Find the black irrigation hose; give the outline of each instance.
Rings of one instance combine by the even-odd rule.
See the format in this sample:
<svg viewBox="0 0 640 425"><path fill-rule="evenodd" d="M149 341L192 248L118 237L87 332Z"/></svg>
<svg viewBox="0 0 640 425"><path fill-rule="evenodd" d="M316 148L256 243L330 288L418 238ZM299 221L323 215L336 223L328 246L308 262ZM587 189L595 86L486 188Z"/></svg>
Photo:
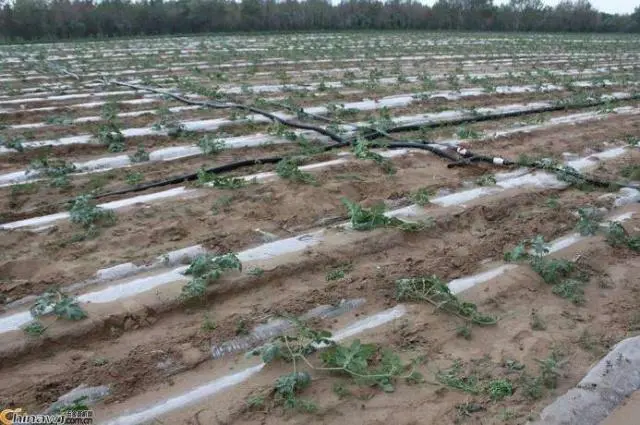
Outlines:
<svg viewBox="0 0 640 425"><path fill-rule="evenodd" d="M448 168L453 168L459 166L464 166L469 165L474 162L485 162L493 164L496 164L495 160L497 159L501 160L501 165L507 166L518 165L517 162L508 159L504 159L500 157L487 156L485 155L471 154L469 155L463 155L463 158L458 161L448 164L447 165Z"/></svg>
<svg viewBox="0 0 640 425"><path fill-rule="evenodd" d="M96 199L125 194L139 192L154 188L177 184L185 182L194 181L198 179L198 173L191 173L173 177L126 189L94 195L94 199ZM218 174L232 171L240 168L263 164L271 164L280 162L284 157L266 157L264 158L252 159L239 161L211 168L204 170L208 173L213 173Z"/></svg>
<svg viewBox="0 0 640 425"><path fill-rule="evenodd" d="M167 186L197 180L199 173L189 173L178 176L118 191L113 191L95 195L93 199L98 199L113 196L144 191L149 189ZM227 164L206 169L206 173L212 173L217 174L229 172L242 168L263 164L272 164L280 162L285 156L277 156L273 157L268 157L238 161ZM454 156L434 147L421 142L390 142L383 145L390 149L410 148L426 150L446 159L453 161L459 159ZM350 144L345 142L328 145L323 147L323 153L348 146Z"/></svg>
<svg viewBox="0 0 640 425"><path fill-rule="evenodd" d="M399 149L404 148L425 150L445 159L452 161L448 166L449 168L462 165L468 165L473 162L486 162L494 165L496 157L469 154L462 160L447 152L420 141L408 141L406 142L390 142L379 145L391 149ZM144 191L155 188L197 180L199 173L190 173L122 190L95 195L95 199ZM238 161L223 165L206 169L207 173L219 174L236 170L241 168L264 164L274 164L280 162L285 156L276 156ZM559 174L565 174L581 180L589 184L599 187L609 187L613 186L640 189L640 187L616 182L601 180L554 167L545 167L541 165L529 164L534 168L547 170ZM348 146L342 143L337 143L323 147L323 151L326 152ZM502 165L507 166L518 165L517 162L504 158Z"/></svg>
<svg viewBox="0 0 640 425"><path fill-rule="evenodd" d="M537 114L565 110L574 110L603 105L612 102L619 102L640 99L640 92L623 99L601 100L589 102L561 105L554 105L536 109L488 114L471 117L464 117L450 120L429 122L418 124L407 124L394 127L384 130L388 133L394 133L412 131L416 131L425 128L435 128L479 122ZM369 132L363 134L363 137L369 140L375 139L381 136L380 132L373 129Z"/></svg>
<svg viewBox="0 0 640 425"><path fill-rule="evenodd" d="M119 195L144 191L149 189L198 180L198 172L190 173L175 177L171 177L166 179L118 191L113 191L95 195L93 199L96 199ZM267 157L243 160L230 163L210 168L204 170L205 172L217 174L229 172L242 168L263 164L272 164L280 162L285 156L277 156L273 157ZM346 146L347 144L337 143L323 147L324 152L334 149Z"/></svg>
<svg viewBox="0 0 640 425"><path fill-rule="evenodd" d="M631 185L623 183L598 179L593 177L590 177L569 168L561 168L554 166L545 165L538 162L534 162L526 164L500 157L475 154L466 149L459 149L458 152L462 155L463 159L446 165L450 168L467 165L473 162L485 162L491 164L500 164L504 166L509 166L518 165L526 167L530 167L551 172L561 177L564 176L575 178L593 186L606 188L615 187L619 188L624 187L640 190L640 186L636 185Z"/></svg>
<svg viewBox="0 0 640 425"><path fill-rule="evenodd" d="M422 124L410 124L393 127L383 131L372 129L362 135L367 139L372 140L385 136L385 133L392 133L418 130L422 128L436 128L475 122L479 122L568 109L578 109L605 104L605 100L571 105L552 106L534 110L518 111L484 115L437 122L429 122ZM461 159L442 150L430 146L425 142L412 141L402 142L387 142L383 145L393 149L400 148L415 148L429 151L452 162L448 167L464 165L480 161L494 163L494 157L469 154ZM95 195L95 199L144 191L149 189L197 180L197 173L190 173L118 191L114 191ZM271 164L279 162L284 157L266 157L239 161L207 169L208 173L223 173L232 171L242 168L262 164ZM341 139L343 141L322 147L325 152L335 149L349 146L352 142ZM583 176L576 176L591 184L602 187L610 186L609 182L600 181ZM625 99L620 99L617 101L640 99L640 93ZM516 162L505 159L503 165L516 165ZM619 186L632 187L634 186L618 184Z"/></svg>
<svg viewBox="0 0 640 425"><path fill-rule="evenodd" d="M520 116L563 110L578 109L601 105L609 102L602 100L590 102L552 106L534 110L518 111L465 117L453 120L402 125L383 130L371 128L360 135L368 140L374 140L385 136L393 141L377 145L391 149L406 148L426 150L451 162L447 167L466 165L480 161L494 163L496 158L482 155L475 155L467 151L459 156L448 152L445 145L440 149L425 141L403 141L393 137L390 133L420 130L424 128L434 128ZM216 103L208 101L199 101L186 98L180 95L155 88L117 81L102 79L103 83L123 86L139 90L149 91L167 96L183 103L217 109L241 109L260 114L287 126L300 129L314 131L329 137L337 143L326 145L321 149L325 152L349 146L354 142L356 138L351 137L347 140L327 129L298 121L291 121L282 118L272 113L252 106L235 103ZM94 195L95 199L144 191L154 188L161 187L197 180L199 173L189 173L138 186L131 188ZM280 162L285 157L279 156L244 160L206 169L207 173L219 174L236 170L240 168L263 164L272 164ZM591 184L602 187L609 187L613 185L636 188L635 186L609 182L595 179L578 174L568 173L567 170L551 169L550 171L567 174ZM640 92L625 99L613 99L614 102L619 101L640 99ZM515 161L499 158L501 165L518 165ZM56 203L59 205L68 204L71 200ZM540 165L535 168L545 168ZM325 122L331 121L328 117Z"/></svg>
<svg viewBox="0 0 640 425"><path fill-rule="evenodd" d="M421 142L398 141L388 134L392 133L417 130L424 128L433 128L512 117L545 112L580 108L604 104L606 101L595 101L580 104L552 106L535 110L519 111L469 117L452 120L403 125L384 130L371 129L363 134L366 140L374 140L380 137L388 137L395 141L385 144L390 148L413 148L427 150L458 165L471 163L468 159L461 162L459 157L442 150ZM348 146L353 142L345 139L327 129L302 122L284 119L270 112L252 106L235 103L224 103L193 100L180 95L156 88L112 80L103 79L104 84L113 84L164 95L170 97L183 103L217 109L226 109L235 108L257 113L287 126L300 129L314 131L329 137L337 143L323 147L325 152L334 149ZM196 180L198 173L190 173L118 191L114 191L95 195L97 199L112 196L138 192L179 183ZM220 173L229 172L241 168L261 164L276 163L283 159L282 157L267 157L240 161L207 169L209 173ZM627 100L640 98L640 94L630 96Z"/></svg>
<svg viewBox="0 0 640 425"><path fill-rule="evenodd" d="M386 147L392 149L406 148L415 149L419 149L428 151L442 158L452 161L458 161L459 158L443 149L436 148L432 145L425 143L422 141L398 141L396 142L389 142L382 145L379 147ZM447 148L443 145L440 145L444 148Z"/></svg>
<svg viewBox="0 0 640 425"><path fill-rule="evenodd" d="M345 140L335 133L327 129L298 121L293 121L280 117L274 113L267 111L261 109L253 106L230 102L224 103L208 101L201 101L190 99L180 95L152 87L143 86L114 80L104 80L104 84L112 84L131 88L136 90L147 91L169 97L173 99L186 104L214 109L237 109L255 113L263 116L284 125L294 128L313 131L326 136L339 143Z"/></svg>
<svg viewBox="0 0 640 425"><path fill-rule="evenodd" d="M469 123L479 122L550 112L579 109L607 104L607 103L640 99L640 92L623 99L599 100L579 103L554 105L537 109L480 115L444 121L428 122L421 124L409 124L393 127L384 131L373 129L362 134L365 139L372 140L383 136L387 133L393 133L419 130L423 128L436 128ZM344 139L337 134L327 129L298 121L291 121L280 117L273 113L248 105L237 103L223 103L188 99L183 96L156 88L144 86L113 80L106 80L102 83L124 86L137 90L148 91L166 96L183 103L216 109L239 109L253 112L290 127L313 131L326 136L338 143L345 143Z"/></svg>
<svg viewBox="0 0 640 425"><path fill-rule="evenodd" d="M596 187L609 188L629 188L633 189L640 190L640 185L632 185L619 182L615 181L611 181L603 180L592 177L579 173L572 172L568 170L560 168L554 167L548 168L539 166L534 168L536 168L550 171L557 175L561 177L560 180L564 180L562 178L563 175L571 177L580 180L585 183Z"/></svg>

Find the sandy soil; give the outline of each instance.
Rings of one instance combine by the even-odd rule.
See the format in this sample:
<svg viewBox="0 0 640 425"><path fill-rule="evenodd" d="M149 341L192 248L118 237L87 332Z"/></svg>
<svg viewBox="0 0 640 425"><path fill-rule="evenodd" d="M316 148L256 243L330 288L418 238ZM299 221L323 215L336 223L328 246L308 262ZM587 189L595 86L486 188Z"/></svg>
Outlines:
<svg viewBox="0 0 640 425"><path fill-rule="evenodd" d="M636 423L640 414L640 392L635 392L626 400L624 404L616 409L613 414L602 422L602 425L632 425Z"/></svg>
<svg viewBox="0 0 640 425"><path fill-rule="evenodd" d="M390 227L358 232L337 226L349 219L342 197L368 207L380 204L391 210L412 204L419 189L433 196L478 186L478 177L507 170L485 164L448 168L445 161L425 152L413 152L391 159L396 172L390 175L372 160L357 160L314 171L315 186L278 179L231 190L198 187L188 183L102 199L101 203L183 186L195 190L187 196L134 205L117 211L117 223L92 235L64 219L43 231L22 230L0 231L0 322L28 308L44 290L90 280L99 269L125 263L148 264L167 252L199 244L210 253L240 252L272 241L295 237L304 242L322 228L322 242L288 253L244 261L242 271L227 273L207 288L204 298L184 302L178 297L190 277L179 275L151 290L105 302L82 303L89 317L75 322L43 317L47 330L39 337L20 330L2 330L3 343L0 349L0 407L21 407L37 413L78 385L108 385L111 393L93 407L98 423L141 409L259 363L240 350L213 360L210 347L242 336L275 318L298 316L318 306L362 297L366 303L334 318L312 320L310 326L335 332L356 321L400 304L407 309L403 316L353 337L380 346L371 359L380 366L384 350L391 350L424 376L418 383L397 379L391 392L332 371L312 369L299 360L294 370L311 372L311 384L297 395L316 406L312 413L284 407L274 393L274 381L294 369L292 363L274 361L240 384L158 417L161 424L332 424L521 425L581 379L585 372L615 343L640 329L640 265L638 253L624 246L611 246L602 229L544 257L571 261L578 270L563 299L560 285L547 285L525 260L458 294L459 299L498 319L494 325L480 326L427 302L397 300L397 279L435 275L446 282L505 267L504 254L524 241L541 235L546 242L575 233L579 208L606 208L608 216L625 213L631 217L622 224L628 237L640 235L640 203L615 208L606 190L571 187L562 190L534 187L496 191L463 204L444 206L428 203L416 209L419 218L431 218L434 224L416 232ZM475 152L515 158L522 154L566 159L564 153L585 157L627 143L640 134L640 118L634 115L613 115L603 119L467 143ZM52 189L46 182L16 188L0 188L1 223L65 210L65 201L86 191L104 192L128 187L124 169L72 177L69 190ZM148 182L242 159L296 153L300 147L292 144L230 150L214 156L144 164L126 170L140 172ZM432 100L391 111L394 115L532 101L561 96L557 94L492 95L459 101ZM588 172L598 178L627 181L628 170L640 163L639 149L629 147L622 156L600 163ZM169 274L177 265L162 264L151 270L75 288L71 294L79 296ZM303 102L345 101L401 92L412 85L398 85L335 97L330 90ZM102 146L72 145L50 149L50 153L68 160L87 160L106 155ZM471 124L465 128L487 132L579 111L560 111L552 114ZM0 156L0 172L19 170L46 151L40 149ZM433 63L429 59L377 64L385 73L410 75ZM130 143L129 154L139 141L146 149L194 143L194 138L141 137ZM605 425L631 425L637 403L635 395ZM464 69L472 72L531 69L531 61L512 64L486 63ZM93 130L92 126L54 127L35 133L38 139ZM248 76L244 68L236 74L229 72L229 81L277 84L273 76ZM305 71L307 64L257 66L254 71ZM9 123L34 122L48 115L24 113L12 116ZM449 138L458 130L453 125L428 132L432 139ZM262 164L233 172L234 176L274 170L275 165ZM234 134L250 134L265 128L242 125L224 130ZM311 163L338 158L336 151L306 158ZM439 63L428 72L451 72L457 63ZM310 364L319 365L327 350L305 355ZM148 125L154 117L142 117L124 121L131 126ZM225 116L224 112L182 114L190 118ZM263 57L295 55L275 48ZM337 61L317 65L326 72L338 66ZM36 86L37 82L23 81L11 87ZM311 81L307 75L292 77L292 81ZM369 113L360 111L353 119L366 119ZM43 103L51 106L66 105L67 101ZM547 67L566 69L567 62ZM397 135L412 139L418 132Z"/></svg>

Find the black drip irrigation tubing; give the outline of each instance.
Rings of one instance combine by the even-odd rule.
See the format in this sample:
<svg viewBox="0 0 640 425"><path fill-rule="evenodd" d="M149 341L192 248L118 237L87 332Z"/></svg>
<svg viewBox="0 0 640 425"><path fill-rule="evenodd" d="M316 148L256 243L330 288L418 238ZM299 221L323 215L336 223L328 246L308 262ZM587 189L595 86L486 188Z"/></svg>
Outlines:
<svg viewBox="0 0 640 425"><path fill-rule="evenodd" d="M94 199L145 191L149 189L198 180L198 172L181 175L118 191L114 191L95 195ZM203 170L207 173L219 174L233 171L241 168L264 164L275 164L286 158L283 156L277 156L275 157L267 157L238 161L220 166L210 168ZM380 145L380 147L395 149L408 148L426 150L433 153L438 156L453 161L459 160L455 156L432 146L421 142L408 142L388 142ZM323 152L327 152L332 150L346 147L350 145L349 141L342 143L336 143L323 147Z"/></svg>
<svg viewBox="0 0 640 425"><path fill-rule="evenodd" d="M570 168L561 168L553 166L547 166L535 162L527 164L521 163L511 160L498 157L494 157L483 155L474 154L469 151L467 151L462 155L464 159L448 164L448 168L464 165L468 165L473 162L483 162L495 164L497 159L501 161L501 165L508 166L518 165L524 167L530 167L551 172L559 176L573 177L593 186L607 188L614 187L618 188L625 187L640 190L640 186L621 183L619 182L603 180L590 177Z"/></svg>
<svg viewBox="0 0 640 425"><path fill-rule="evenodd" d="M383 132L372 129L362 134L365 139L372 140L383 137L385 133L395 133L418 130L424 128L438 128L469 123L487 121L563 110L578 109L606 104L609 101L596 101L577 104L551 106L537 109L482 115L443 121L401 125L387 129ZM467 158L460 159L454 155L430 145L424 141L398 141L394 142L387 142L380 145L389 149L408 148L426 150L452 162L449 166L468 165L472 162L482 161L493 163L493 157L486 157L469 154ZM190 173L122 190L93 195L95 199L144 191L155 188L197 180L198 173ZM263 164L273 164L281 161L284 156L260 158L238 161L223 165L206 169L206 173L213 173L217 174L229 172L242 168ZM341 139L341 141L323 147L324 152L352 145L352 141ZM614 99L613 101L623 101L640 99L640 94L636 94L624 99ZM315 130L315 128L296 122L294 127ZM592 184L600 186L607 186L611 184L593 180ZM514 165L517 163L505 159L503 165ZM332 133L329 137L336 139ZM584 176L579 176L579 178L586 180Z"/></svg>
<svg viewBox="0 0 640 425"><path fill-rule="evenodd" d="M412 131L416 131L425 128L434 128L445 127L463 124L488 121L529 115L566 110L582 109L606 104L610 102L620 102L640 99L640 92L623 99L613 99L609 101L603 100L598 101L563 105L554 105L540 108L517 111L488 114L436 122L428 122L420 124L407 124L394 127L384 130L389 133L394 133ZM363 135L366 139L371 140L381 137L380 133L373 129Z"/></svg>
<svg viewBox="0 0 640 425"><path fill-rule="evenodd" d="M154 188L177 184L185 182L194 181L198 179L198 173L191 173L177 176L122 190L93 195L95 199L143 191ZM272 164L280 162L284 157L266 157L264 158L252 159L239 161L211 168L204 170L208 173L213 173L218 174L232 171L240 168L253 166L263 164Z"/></svg>

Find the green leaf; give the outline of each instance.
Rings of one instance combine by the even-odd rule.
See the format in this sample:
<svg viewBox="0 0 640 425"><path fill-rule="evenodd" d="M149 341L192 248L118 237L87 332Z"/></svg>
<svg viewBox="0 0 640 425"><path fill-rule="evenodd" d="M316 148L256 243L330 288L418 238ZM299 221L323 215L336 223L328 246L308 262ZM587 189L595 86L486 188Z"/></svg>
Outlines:
<svg viewBox="0 0 640 425"><path fill-rule="evenodd" d="M347 208L349 212L351 225L352 225L353 229L358 231L371 230L375 228L387 226L391 223L391 219L384 215L384 205L380 204L375 206L370 209L366 209L355 203L345 198L342 198L342 202Z"/></svg>
<svg viewBox="0 0 640 425"><path fill-rule="evenodd" d="M436 374L436 379L443 384L455 389L475 395L480 394L480 389L476 375L465 376L463 375L462 366L459 361L455 361L450 369L438 371Z"/></svg>
<svg viewBox="0 0 640 425"><path fill-rule="evenodd" d="M181 293L181 298L185 299L198 298L202 298L206 294L207 282L205 279L197 278L190 281L182 288Z"/></svg>
<svg viewBox="0 0 640 425"><path fill-rule="evenodd" d="M218 153L226 148L226 143L224 140L216 138L210 135L206 135L199 140L198 145L202 150L205 155L213 155Z"/></svg>
<svg viewBox="0 0 640 425"><path fill-rule="evenodd" d="M86 411L90 409L86 403L89 397L87 396L83 396L75 400L71 403L67 404L56 409L56 413L63 414L67 412L78 411Z"/></svg>
<svg viewBox="0 0 640 425"><path fill-rule="evenodd" d="M481 325L491 325L496 323L496 319L488 316L482 315L478 313L475 304L460 301L456 296L452 294L446 283L436 276L434 275L425 277L397 279L396 284L396 299L399 301L428 301L438 308L448 312L460 315L470 319L474 323Z"/></svg>
<svg viewBox="0 0 640 425"><path fill-rule="evenodd" d="M49 290L37 298L34 304L30 309L32 316L37 317L44 315L48 309L52 308L56 301L58 297L58 292L54 290Z"/></svg>
<svg viewBox="0 0 640 425"><path fill-rule="evenodd" d="M276 381L275 388L277 393L286 398L290 399L294 397L296 393L309 386L311 382L311 376L306 372L293 372L288 374L280 376Z"/></svg>
<svg viewBox="0 0 640 425"><path fill-rule="evenodd" d="M301 171L298 166L298 160L291 158L284 158L278 163L276 168L276 172L281 178L289 180L295 182L309 184L316 184L317 182L314 176L308 173Z"/></svg>
<svg viewBox="0 0 640 425"><path fill-rule="evenodd" d="M565 279L560 283L554 286L552 290L553 293L563 298L569 299L571 301L575 304L580 304L584 303L584 282L576 279Z"/></svg>
<svg viewBox="0 0 640 425"><path fill-rule="evenodd" d="M321 357L328 367L332 367L341 368L348 372L352 372L360 374L366 374L369 359L375 354L376 348L373 344L361 344L360 340L356 339L348 346L337 345L331 349L324 351Z"/></svg>
<svg viewBox="0 0 640 425"><path fill-rule="evenodd" d="M509 252L505 253L504 257L505 261L510 262L516 262L527 257L526 247L525 246L524 242L519 243L514 249Z"/></svg>
<svg viewBox="0 0 640 425"><path fill-rule="evenodd" d="M76 300L70 297L65 297L55 304L53 308L53 313L57 316L69 320L77 321L87 317L87 315L83 309L81 308Z"/></svg>
<svg viewBox="0 0 640 425"><path fill-rule="evenodd" d="M627 247L632 250L636 252L640 251L640 236L636 236L632 237L628 237L626 243Z"/></svg>
<svg viewBox="0 0 640 425"><path fill-rule="evenodd" d="M592 208L579 208L578 213L580 218L577 224L577 229L581 236L586 236L595 235L599 228L599 224L602 218L602 214Z"/></svg>
<svg viewBox="0 0 640 425"><path fill-rule="evenodd" d="M544 237L540 235L538 235L531 240L531 244L532 248L537 255L543 255L549 252L549 248L545 241L544 242Z"/></svg>
<svg viewBox="0 0 640 425"><path fill-rule="evenodd" d="M474 181L480 186L491 186L495 185L497 181L496 180L495 176L491 174L485 174Z"/></svg>
<svg viewBox="0 0 640 425"><path fill-rule="evenodd" d="M626 246L630 249L634 251L640 251L640 236L630 236L621 224L617 222L609 222L609 226L607 230L606 237L607 242L612 246L616 247L621 246Z"/></svg>
<svg viewBox="0 0 640 425"><path fill-rule="evenodd" d="M237 256L233 253L228 253L221 256L217 256L213 261L215 266L222 270L229 270L234 269L242 272L242 266L241 262Z"/></svg>
<svg viewBox="0 0 640 425"><path fill-rule="evenodd" d="M209 173L204 169L200 168L197 173L198 179L198 184L201 185L210 184L215 187L223 189L236 189L241 188L247 185L247 181L241 178L219 176L213 173Z"/></svg>
<svg viewBox="0 0 640 425"><path fill-rule="evenodd" d="M359 138L358 139L353 146L353 153L356 158L366 160L372 160L382 167L385 172L389 174L395 174L395 168L390 160L377 153L370 150L370 142L365 139ZM372 127L383 129L383 127L375 126L375 122Z"/></svg>
<svg viewBox="0 0 640 425"><path fill-rule="evenodd" d="M46 328L40 321L36 320L31 322L29 322L25 327L24 325L23 329L28 335L33 336L39 336L43 334L46 330Z"/></svg>
<svg viewBox="0 0 640 425"><path fill-rule="evenodd" d="M410 197L412 201L416 203L417 205L422 206L426 205L430 203L430 191L426 188L421 188L416 191L417 192L412 193Z"/></svg>
<svg viewBox="0 0 640 425"><path fill-rule="evenodd" d="M619 246L624 245L627 238L627 233L623 226L618 222L609 222L607 231L606 235L606 239L609 244L613 246Z"/></svg>
<svg viewBox="0 0 640 425"><path fill-rule="evenodd" d="M493 400L499 401L508 396L511 396L513 392L513 388L511 383L506 380L503 379L499 380L494 380L490 382L488 386L488 390L489 394Z"/></svg>
<svg viewBox="0 0 640 425"><path fill-rule="evenodd" d="M116 217L113 211L100 208L95 205L90 195L81 195L75 198L69 210L70 220L72 223L79 224L86 229L88 229L97 224L101 224L105 226L115 225Z"/></svg>
<svg viewBox="0 0 640 425"><path fill-rule="evenodd" d="M382 352L381 367L375 372L378 374L386 374L390 376L394 376L398 375L402 372L404 367L400 358L396 353L389 349L384 349Z"/></svg>
<svg viewBox="0 0 640 425"><path fill-rule="evenodd" d="M382 383L381 382L380 386L383 391L387 393L391 393L395 391L395 387L389 382L387 381Z"/></svg>
<svg viewBox="0 0 640 425"><path fill-rule="evenodd" d="M184 274L194 276L194 279L187 283L182 289L181 298L186 299L204 297L208 285L219 279L226 270L242 270L242 265L237 256L233 253L228 253L220 256L216 256L212 254L204 254L197 256L187 269Z"/></svg>
<svg viewBox="0 0 640 425"><path fill-rule="evenodd" d="M218 279L220 271L235 269L241 271L243 266L237 256L233 253L228 253L220 256L216 256L212 254L204 254L197 256L187 269L184 274L191 275L197 278L206 277L212 280Z"/></svg>
<svg viewBox="0 0 640 425"><path fill-rule="evenodd" d="M145 162L150 160L150 156L148 152L144 149L144 146L140 145L138 145L138 147L136 151L133 155L129 155L129 158L132 163L138 163Z"/></svg>
<svg viewBox="0 0 640 425"><path fill-rule="evenodd" d="M414 371L406 378L407 383L412 384L416 384L425 382L425 378L424 377L420 372Z"/></svg>
<svg viewBox="0 0 640 425"><path fill-rule="evenodd" d="M278 345L274 344L266 344L261 351L261 358L264 363L269 363L275 359L280 355L280 349Z"/></svg>
<svg viewBox="0 0 640 425"><path fill-rule="evenodd" d="M531 260L531 268L538 273L547 284L557 284L564 278L569 276L575 269L575 265L571 262L563 259L549 259L542 257L537 257Z"/></svg>

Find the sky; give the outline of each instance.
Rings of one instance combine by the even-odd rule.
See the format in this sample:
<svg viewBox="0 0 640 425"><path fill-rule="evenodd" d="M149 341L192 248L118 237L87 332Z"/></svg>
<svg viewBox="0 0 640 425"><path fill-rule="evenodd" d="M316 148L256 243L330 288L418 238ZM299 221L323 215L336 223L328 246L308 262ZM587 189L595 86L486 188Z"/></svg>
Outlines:
<svg viewBox="0 0 640 425"><path fill-rule="evenodd" d="M600 11L608 13L632 13L636 7L640 5L640 0L589 0L594 8ZM541 0L545 5L556 6L561 0ZM494 4L501 4L508 3L510 0L494 0ZM436 2L436 0L427 0L427 3L432 4Z"/></svg>
<svg viewBox="0 0 640 425"><path fill-rule="evenodd" d="M589 0L594 8L600 11L610 13L632 13L637 6L640 5L640 0ZM561 0L542 0L545 5L555 6Z"/></svg>

